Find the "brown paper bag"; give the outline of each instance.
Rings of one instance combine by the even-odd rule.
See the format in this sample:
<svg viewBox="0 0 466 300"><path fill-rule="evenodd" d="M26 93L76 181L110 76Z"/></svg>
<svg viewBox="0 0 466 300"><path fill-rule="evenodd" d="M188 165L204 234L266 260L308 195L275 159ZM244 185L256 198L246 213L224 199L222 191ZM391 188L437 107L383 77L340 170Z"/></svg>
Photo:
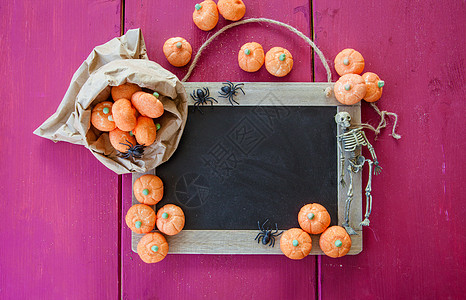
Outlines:
<svg viewBox="0 0 466 300"><path fill-rule="evenodd" d="M187 103L187 95L183 86L176 76L156 63L148 60L144 41L140 29L129 31L124 35L95 48L89 56L75 73L68 89L56 112L34 131L34 134L55 141L64 141L85 146L101 162L110 169L119 174L134 172L147 172L169 159L176 149L180 140L186 122L188 110ZM110 98L110 86L116 86L126 82L130 82L159 93L159 99L163 103L165 111L160 120L161 128L157 133L157 137L155 143L145 148L141 159L125 159L117 156L117 152L110 143L108 133L99 131L91 126L90 120L92 108L97 104Z"/></svg>

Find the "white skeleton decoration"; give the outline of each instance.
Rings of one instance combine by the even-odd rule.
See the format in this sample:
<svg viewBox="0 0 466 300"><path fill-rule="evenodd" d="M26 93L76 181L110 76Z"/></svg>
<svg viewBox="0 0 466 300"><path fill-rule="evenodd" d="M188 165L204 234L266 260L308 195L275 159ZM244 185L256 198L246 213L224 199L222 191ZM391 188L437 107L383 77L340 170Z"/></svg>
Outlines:
<svg viewBox="0 0 466 300"><path fill-rule="evenodd" d="M361 171L366 161L369 163L369 176L367 185L365 190L366 200L366 209L365 218L360 224L360 226L369 226L369 217L371 213L372 205L371 187L372 177L372 172L374 169L374 175L378 175L382 169L379 165L375 151L365 135L362 127L357 127L350 130L351 122L351 115L347 112L340 112L335 115L335 121L343 130L343 134L337 136L338 145L340 153L340 183L345 186L344 176L345 174L345 152L348 152L351 156L348 160L349 164L347 168L349 172L350 181L348 189L347 196L345 203L345 222L342 224L348 233L348 234L353 235L357 234L349 224L349 213L351 204L353 197L353 174ZM366 146L371 154L373 161L361 155L357 155L355 151L360 149L362 146Z"/></svg>

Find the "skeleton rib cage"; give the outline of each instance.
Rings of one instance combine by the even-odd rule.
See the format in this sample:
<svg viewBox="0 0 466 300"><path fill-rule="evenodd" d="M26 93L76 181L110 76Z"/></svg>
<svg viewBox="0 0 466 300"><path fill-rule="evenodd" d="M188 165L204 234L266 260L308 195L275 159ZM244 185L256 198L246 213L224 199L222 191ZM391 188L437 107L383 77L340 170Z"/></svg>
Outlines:
<svg viewBox="0 0 466 300"><path fill-rule="evenodd" d="M368 144L362 132L362 128L356 128L339 136L342 140L344 148L345 151L350 152L361 146L368 146Z"/></svg>

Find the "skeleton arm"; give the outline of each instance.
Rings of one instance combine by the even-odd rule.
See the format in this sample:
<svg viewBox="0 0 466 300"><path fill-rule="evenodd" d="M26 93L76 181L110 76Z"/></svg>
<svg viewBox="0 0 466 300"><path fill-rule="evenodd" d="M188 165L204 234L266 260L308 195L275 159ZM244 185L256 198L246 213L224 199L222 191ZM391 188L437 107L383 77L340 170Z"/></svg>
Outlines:
<svg viewBox="0 0 466 300"><path fill-rule="evenodd" d="M367 144L367 146L374 161L373 166L374 164L374 174L377 175L382 171L382 168L379 164L375 151L373 147L368 140L364 132L364 131L361 130L361 133L364 139Z"/></svg>
<svg viewBox="0 0 466 300"><path fill-rule="evenodd" d="M343 149L342 144L342 138L341 136L337 136L337 142L340 154L340 182L342 186L345 186L344 175L345 158Z"/></svg>

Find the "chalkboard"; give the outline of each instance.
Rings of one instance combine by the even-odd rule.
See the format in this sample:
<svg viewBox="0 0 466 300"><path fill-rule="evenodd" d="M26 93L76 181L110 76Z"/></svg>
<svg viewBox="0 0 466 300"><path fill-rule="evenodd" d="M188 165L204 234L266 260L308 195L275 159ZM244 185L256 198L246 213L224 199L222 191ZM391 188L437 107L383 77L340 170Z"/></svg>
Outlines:
<svg viewBox="0 0 466 300"><path fill-rule="evenodd" d="M157 168L157 175L165 181L164 198L156 207L171 203L181 206L187 216L185 230L238 230L257 229L257 221L263 222L267 219L278 224L279 228L298 227L297 216L300 208L307 203L318 202L327 208L335 226L337 219L337 198L336 125L334 121L337 107L311 107L273 106L239 107L218 106L210 108L202 108L203 114L198 111L190 113L179 148L169 161Z"/></svg>
<svg viewBox="0 0 466 300"><path fill-rule="evenodd" d="M339 174L336 136L339 132L334 120L335 113L342 111L349 111L355 122L360 122L360 105L343 106L327 91L333 88L333 84L323 83L245 83L243 87L246 95L240 94L234 99L240 104L232 106L228 100L218 97L217 91L222 87L222 83L184 83L186 90L190 94L198 88L208 88L211 94L218 102L195 109L194 102L190 96L190 109L185 129L178 148L170 160L149 173L158 175L164 181L164 197L155 210L169 203L179 205L185 213L186 223L182 232L175 236L166 236L172 253L257 254L281 254L279 246L273 248L255 243L254 238L258 232L257 223L269 219L269 226L277 224L279 230L298 227L297 214L303 205L316 202L325 206L331 217L331 225L341 225L344 218L344 207L347 191L338 182ZM359 235L352 236L353 246L348 254L356 254L362 251L362 231L359 225L362 210L361 177L360 173L354 175L354 196L350 213L350 224ZM313 237L313 248L310 254L322 254L318 244L318 236ZM132 233L132 247L134 252L141 235ZM141 174L136 173L133 177L133 183ZM133 195L133 204L138 203Z"/></svg>

